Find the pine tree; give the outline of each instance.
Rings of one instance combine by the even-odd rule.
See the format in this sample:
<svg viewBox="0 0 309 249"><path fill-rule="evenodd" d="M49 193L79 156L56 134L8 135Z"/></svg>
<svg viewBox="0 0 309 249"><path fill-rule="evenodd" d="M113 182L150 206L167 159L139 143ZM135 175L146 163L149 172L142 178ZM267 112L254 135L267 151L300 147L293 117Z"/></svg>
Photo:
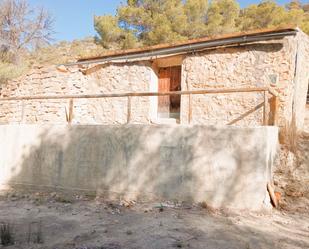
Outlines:
<svg viewBox="0 0 309 249"><path fill-rule="evenodd" d="M238 30L238 27L236 27L237 20L239 15L239 9L240 11L239 4L234 0L213 0L209 8L208 13L208 20L206 24L207 26L208 33L209 35L226 33L234 32Z"/></svg>
<svg viewBox="0 0 309 249"><path fill-rule="evenodd" d="M207 0L187 0L184 6L185 13L187 20L185 35L189 38L195 38L205 36L207 35L207 29L206 24L205 26L207 20L208 2Z"/></svg>
<svg viewBox="0 0 309 249"><path fill-rule="evenodd" d="M309 33L309 5L302 5L299 0L293 0L285 6L278 5L276 2L269 0L240 9L238 2L235 0L211 0L210 2L204 0L127 0L127 4L119 6L116 16L103 16L95 17L95 28L99 35L98 39L103 46L107 47L112 44L116 44L121 47L125 48L169 42L173 42L200 37L209 36L239 31L244 31L265 28L274 28L289 25L299 26L304 32Z"/></svg>

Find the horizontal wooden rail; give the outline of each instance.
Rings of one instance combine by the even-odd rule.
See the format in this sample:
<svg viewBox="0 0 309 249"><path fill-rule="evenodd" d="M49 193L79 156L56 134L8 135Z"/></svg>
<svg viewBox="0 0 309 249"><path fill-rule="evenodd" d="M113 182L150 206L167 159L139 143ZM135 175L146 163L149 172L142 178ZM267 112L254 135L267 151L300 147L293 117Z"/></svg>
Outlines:
<svg viewBox="0 0 309 249"><path fill-rule="evenodd" d="M44 95L30 96L8 97L0 97L0 101L10 101L33 100L43 100L54 99L52 100L61 99L83 99L102 98L106 98L129 97L137 97L156 96L179 95L202 94L217 94L236 93L259 92L268 92L276 97L278 95L267 87L258 87L256 88L239 88L205 89L200 90L182 91L158 92L128 92L122 93L100 94L94 94L72 95Z"/></svg>
<svg viewBox="0 0 309 249"><path fill-rule="evenodd" d="M131 97L147 97L158 96L181 95L189 95L189 96L198 94L202 95L207 94L220 94L243 93L251 93L249 92L263 93L264 101L252 109L241 115L241 116L230 122L227 124L231 125L236 123L260 108L263 107L263 125L276 125L278 116L277 112L278 110L278 93L274 90L270 88L266 87L256 87L254 88L229 88L207 89L184 91L155 92L135 92L113 93L106 94L102 93L98 94L90 94L68 95L63 95L59 94L55 95L39 95L29 96L7 97L0 97L0 103L6 101L22 101L22 115L21 119L23 122L24 116L24 107L25 101L32 100L54 100L69 99L69 109L66 108L66 121L70 124L73 119L73 112L74 108L73 101L75 99L88 99L111 98L128 98L127 113L127 122L129 123L131 119ZM189 123L191 123L192 115L192 107L191 98L189 98L189 104L188 117ZM271 99L267 96L268 94L272 95Z"/></svg>

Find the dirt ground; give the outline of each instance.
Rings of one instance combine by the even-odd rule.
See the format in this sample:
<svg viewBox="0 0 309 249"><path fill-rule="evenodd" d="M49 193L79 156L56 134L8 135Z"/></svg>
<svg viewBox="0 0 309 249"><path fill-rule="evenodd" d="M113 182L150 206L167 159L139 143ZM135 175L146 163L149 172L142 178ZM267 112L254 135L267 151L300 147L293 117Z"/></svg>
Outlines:
<svg viewBox="0 0 309 249"><path fill-rule="evenodd" d="M108 202L101 199L93 199L77 196L72 199L52 193L48 194L37 193L30 195L11 193L2 196L0 200L0 223L10 223L14 236L15 244L5 248L10 249L16 248L27 249L35 248L50 249L100 249L143 248L147 249L156 248L161 249L178 248L235 249L290 249L299 248L304 249L309 248L309 207L304 213L286 212L275 210L260 213L246 212L233 213L226 210L215 210L198 205L163 203L148 203Z"/></svg>
<svg viewBox="0 0 309 249"><path fill-rule="evenodd" d="M275 163L274 170L274 177L275 191L278 191L281 195L281 208L291 211L300 212L300 213L308 210L309 206L309 105L307 105L305 115L304 129L298 134L294 150L292 153L286 146L281 146Z"/></svg>

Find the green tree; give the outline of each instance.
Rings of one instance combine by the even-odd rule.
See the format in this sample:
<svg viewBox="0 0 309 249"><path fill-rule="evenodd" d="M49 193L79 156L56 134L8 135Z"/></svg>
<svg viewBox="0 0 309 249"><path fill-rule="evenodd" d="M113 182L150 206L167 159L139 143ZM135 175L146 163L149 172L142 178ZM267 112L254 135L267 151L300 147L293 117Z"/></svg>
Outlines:
<svg viewBox="0 0 309 249"><path fill-rule="evenodd" d="M238 29L237 25L236 25L239 14L240 8L238 3L234 0L213 0L210 5L208 12L208 19L206 24L207 26L208 33L209 35L226 33L233 32L237 31Z"/></svg>
<svg viewBox="0 0 309 249"><path fill-rule="evenodd" d="M208 5L208 0L128 0L126 5L120 6L117 11L117 15L113 17L111 16L95 17L95 28L99 35L99 42L105 46L111 43L118 43L123 47L124 42L127 47L147 45L169 42L173 42L215 34L230 32L237 30L238 28L236 24L239 12L239 4L234 0L214 0Z"/></svg>
<svg viewBox="0 0 309 249"><path fill-rule="evenodd" d="M185 35L189 38L194 38L204 36L208 35L207 34L207 30L206 26L208 6L208 1L206 0L187 0L184 5L185 14L187 19L187 21L186 19L187 25Z"/></svg>
<svg viewBox="0 0 309 249"><path fill-rule="evenodd" d="M141 0L139 1L128 1L127 6L121 6L118 10L119 26L123 29L132 31L135 36L144 44L151 45L159 43L179 41L185 39L184 33L187 28L187 22L182 0Z"/></svg>
<svg viewBox="0 0 309 249"><path fill-rule="evenodd" d="M298 0L292 0L291 2L286 5L287 10L291 10L295 9L297 10L302 9L302 5L300 1Z"/></svg>
<svg viewBox="0 0 309 249"><path fill-rule="evenodd" d="M285 6L281 6L272 1L265 1L257 5L252 5L242 10L240 16L239 21L240 29L245 31L247 30L265 28L272 28L284 26L289 25L299 26L304 32L309 33L309 15L305 12L303 7L299 1L293 0Z"/></svg>
<svg viewBox="0 0 309 249"><path fill-rule="evenodd" d="M97 37L97 41L102 44L104 48L109 48L115 44L115 43L119 44L121 48L135 47L136 45L137 40L135 35L129 29L121 28L119 26L119 18L113 16L107 15L105 16L95 16L94 19L95 29L101 38Z"/></svg>
<svg viewBox="0 0 309 249"><path fill-rule="evenodd" d="M302 5L299 0L293 0L285 6L280 6L276 2L269 0L240 9L238 2L235 0L211 0L210 2L204 0L128 0L126 5L121 5L118 9L116 16L105 16L95 17L95 28L99 35L98 39L103 46L107 47L113 44L117 44L124 48L169 42L173 42L200 37L239 31L245 31L254 29L269 28L273 28L288 25L296 25L302 28L305 32L309 33L309 9L308 5Z"/></svg>
<svg viewBox="0 0 309 249"><path fill-rule="evenodd" d="M244 31L252 29L271 28L277 27L279 25L284 21L285 17L285 11L284 7L280 6L272 1L265 1L258 4L254 4L249 6L241 11L240 18L240 22L239 20L241 30L245 30Z"/></svg>

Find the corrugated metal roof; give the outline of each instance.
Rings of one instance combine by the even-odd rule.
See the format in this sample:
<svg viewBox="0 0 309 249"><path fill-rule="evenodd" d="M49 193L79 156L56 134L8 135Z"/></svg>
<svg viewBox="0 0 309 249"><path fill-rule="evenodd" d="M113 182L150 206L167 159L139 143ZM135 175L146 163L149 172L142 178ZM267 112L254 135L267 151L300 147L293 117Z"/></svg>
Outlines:
<svg viewBox="0 0 309 249"><path fill-rule="evenodd" d="M287 26L287 27L271 29L261 29L244 32L231 33L227 34L214 36L195 39L189 40L183 42L171 43L167 43L146 47L133 49L123 50L110 51L103 54L99 56L92 57L82 58L77 61L81 62L91 60L95 60L107 58L111 57L110 58L121 55L127 55L136 54L159 50L169 48L174 48L183 46L213 41L218 41L232 38L245 37L275 33L278 33L288 31L296 31L299 29L294 26Z"/></svg>

